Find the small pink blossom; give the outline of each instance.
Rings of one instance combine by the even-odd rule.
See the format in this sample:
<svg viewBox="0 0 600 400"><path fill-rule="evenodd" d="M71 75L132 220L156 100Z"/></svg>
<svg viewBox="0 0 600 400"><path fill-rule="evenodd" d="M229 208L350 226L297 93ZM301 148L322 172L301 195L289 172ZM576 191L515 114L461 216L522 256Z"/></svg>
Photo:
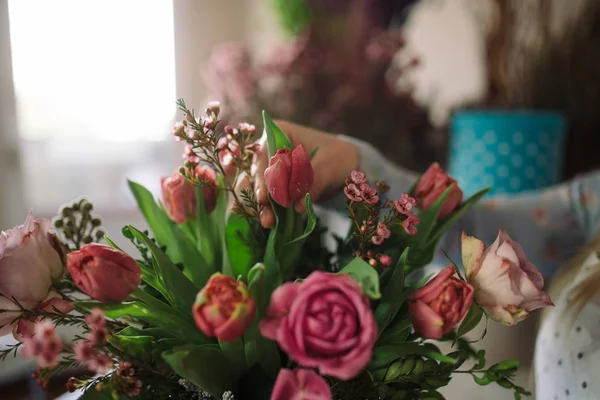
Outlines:
<svg viewBox="0 0 600 400"><path fill-rule="evenodd" d="M22 353L23 357L28 358L35 358L38 366L42 368L54 368L58 363L58 357L64 347L63 343L57 335L54 325L47 321L40 321L35 323L34 335L30 337L25 337L23 341L24 347Z"/></svg>
<svg viewBox="0 0 600 400"><path fill-rule="evenodd" d="M379 202L379 197L377 194L377 189L365 183L361 183L363 184L360 184L360 190L362 194L362 197L365 203L372 205L375 204Z"/></svg>
<svg viewBox="0 0 600 400"><path fill-rule="evenodd" d="M417 228L416 226L419 222L419 218L415 215L411 213L407 217L402 223L403 227L408 234L413 235L417 233Z"/></svg>
<svg viewBox="0 0 600 400"><path fill-rule="evenodd" d="M400 199L394 200L394 206L396 210L399 214L408 215L411 211L412 207L416 205L416 199L410 196L406 193L402 193Z"/></svg>
<svg viewBox="0 0 600 400"><path fill-rule="evenodd" d="M376 245L381 245L385 239L387 239L391 236L391 232L388 227L384 223L380 222L379 221L376 230L376 235L373 236L371 240Z"/></svg>
<svg viewBox="0 0 600 400"><path fill-rule="evenodd" d="M239 131L244 134L249 136L255 134L256 132L256 127L253 125L246 122L245 122L238 124Z"/></svg>
<svg viewBox="0 0 600 400"><path fill-rule="evenodd" d="M91 344L87 341L82 341L84 342L79 342L73 345L73 351L75 358L78 363L85 363L92 359L95 353L93 348Z"/></svg>
<svg viewBox="0 0 600 400"><path fill-rule="evenodd" d="M200 158L195 152L192 145L188 144L186 144L183 155L182 157L188 162L194 165L195 165L199 164L201 160Z"/></svg>
<svg viewBox="0 0 600 400"><path fill-rule="evenodd" d="M87 363L88 367L93 371L99 374L104 374L110 370L113 366L113 360L105 354L99 353L101 354L95 354Z"/></svg>
<svg viewBox="0 0 600 400"><path fill-rule="evenodd" d="M352 183L350 184L344 188L344 192L349 200L357 202L362 202L363 198L362 199L362 194L358 187L354 184Z"/></svg>
<svg viewBox="0 0 600 400"><path fill-rule="evenodd" d="M180 141L182 140L182 136L185 136L185 126L183 122L182 121L178 121L174 126L172 132L173 136L175 137L176 141Z"/></svg>
<svg viewBox="0 0 600 400"><path fill-rule="evenodd" d="M363 171L362 171L355 170L351 172L351 177L350 175L351 182L357 185L360 185L367 182L367 178L364 173Z"/></svg>
<svg viewBox="0 0 600 400"><path fill-rule="evenodd" d="M379 260L383 267L388 267L391 263L391 258L389 255L385 255L385 254L381 256L380 256Z"/></svg>

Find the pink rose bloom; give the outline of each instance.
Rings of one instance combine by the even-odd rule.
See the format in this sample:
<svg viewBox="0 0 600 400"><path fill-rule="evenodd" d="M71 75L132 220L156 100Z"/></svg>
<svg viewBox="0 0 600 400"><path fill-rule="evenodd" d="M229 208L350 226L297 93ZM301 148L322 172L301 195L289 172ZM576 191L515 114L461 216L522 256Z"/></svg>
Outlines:
<svg viewBox="0 0 600 400"><path fill-rule="evenodd" d="M440 167L438 163L434 163L428 168L419 181L414 192L419 208L425 210L432 206L452 184L454 186L442 207L439 214L438 219L442 219L448 216L461 205L463 197L463 192L459 187L455 179L450 176Z"/></svg>
<svg viewBox="0 0 600 400"><path fill-rule="evenodd" d="M278 204L286 208L297 201L304 198L309 191L313 183L314 177L314 172L310 162L309 156L302 145L298 145L294 150L284 149L279 149L270 160L269 167L264 171L264 176L271 198Z"/></svg>
<svg viewBox="0 0 600 400"><path fill-rule="evenodd" d="M169 177L161 179L162 196L165 209L169 217L174 221L181 224L194 218L196 214L196 190L193 184L191 183L177 170Z"/></svg>
<svg viewBox="0 0 600 400"><path fill-rule="evenodd" d="M544 281L542 276L534 265L528 261L520 245L512 240L504 231L500 230L497 239L489 248L485 249L484 243L476 238L462 234L462 258L467 280L475 287L475 298L478 304L483 307L489 317L498 322L508 325L514 325L529 316L531 311L540 308L553 305L549 296L543 291Z"/></svg>
<svg viewBox="0 0 600 400"><path fill-rule="evenodd" d="M260 322L260 330L262 335L277 342L292 360L305 367L317 367L321 374L347 380L356 377L370 361L374 344L377 338L377 325L368 300L362 293L360 286L347 274L340 275L314 271L302 282L292 282L284 283L273 292L266 317Z"/></svg>
<svg viewBox="0 0 600 400"><path fill-rule="evenodd" d="M255 310L255 302L249 295L246 284L231 277L216 272L211 276L206 285L197 295L192 311L197 326L207 337L215 337L224 342L231 341L241 337L254 320Z"/></svg>
<svg viewBox="0 0 600 400"><path fill-rule="evenodd" d="M83 292L96 299L103 302L122 302L137 288L141 281L141 270L135 260L125 253L102 244L92 243L83 246L79 250L69 253L67 259L67 266L75 283Z"/></svg>
<svg viewBox="0 0 600 400"><path fill-rule="evenodd" d="M276 380L270 400L331 400L332 396L331 389L325 380L313 370L305 369L281 369Z"/></svg>
<svg viewBox="0 0 600 400"><path fill-rule="evenodd" d="M409 302L409 314L415 331L427 339L439 339L454 328L465 316L473 302L473 287L468 283L455 277L454 266L448 266L439 273L424 286L411 294L408 298Z"/></svg>
<svg viewBox="0 0 600 400"><path fill-rule="evenodd" d="M49 291L52 283L64 274L64 250L56 236L50 233L51 221L44 219L35 219L30 211L24 224L4 232L0 232L0 309L13 311L0 312L0 336L7 334L15 327L10 324L20 313L20 307L10 299L15 298L24 309L33 309L49 297Z"/></svg>

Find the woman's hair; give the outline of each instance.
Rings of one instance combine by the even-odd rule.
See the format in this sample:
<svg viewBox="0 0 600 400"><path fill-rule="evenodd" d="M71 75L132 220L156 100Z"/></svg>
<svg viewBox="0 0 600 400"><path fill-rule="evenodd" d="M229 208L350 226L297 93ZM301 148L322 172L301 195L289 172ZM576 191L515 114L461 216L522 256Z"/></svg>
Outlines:
<svg viewBox="0 0 600 400"><path fill-rule="evenodd" d="M600 253L600 233L594 237L584 246L580 250L556 275L552 281L548 290L548 293L552 299L556 300L561 296L566 296L567 304L559 318L568 318L569 324L573 324L585 306L600 290L600 261L592 266L593 272L583 280L574 286L569 288L567 293L565 290L576 277L591 256L595 253ZM542 320L546 319L553 308L544 309Z"/></svg>

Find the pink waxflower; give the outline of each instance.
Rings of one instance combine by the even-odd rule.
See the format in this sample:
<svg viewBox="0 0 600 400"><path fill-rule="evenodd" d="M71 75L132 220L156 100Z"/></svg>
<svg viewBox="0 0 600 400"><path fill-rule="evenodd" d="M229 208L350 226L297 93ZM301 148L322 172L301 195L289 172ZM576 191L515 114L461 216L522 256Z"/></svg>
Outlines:
<svg viewBox="0 0 600 400"><path fill-rule="evenodd" d="M371 359L373 347L377 337L377 325L368 300L362 293L360 286L347 274L340 275L316 271L310 274L303 282L287 282L277 288L272 295L266 317L260 321L260 331L263 336L276 341L292 360L302 366L318 368L321 374L347 380L355 377L364 369Z"/></svg>
<svg viewBox="0 0 600 400"><path fill-rule="evenodd" d="M378 203L379 201L379 197L377 193L377 189L376 188L371 186L366 183L362 183L359 187L362 195L363 201L368 204L373 205Z"/></svg>
<svg viewBox="0 0 600 400"><path fill-rule="evenodd" d="M65 300L56 292L50 292L49 297L37 306L33 308L33 311L44 311L50 314L67 314L74 310L74 306L69 302ZM33 336L36 322L40 321L41 318L28 319L24 318L19 318L13 329L13 335L16 340L23 342L24 338Z"/></svg>
<svg viewBox="0 0 600 400"><path fill-rule="evenodd" d="M419 222L419 218L415 215L411 213L411 214L407 215L407 217L402 223L403 227L407 233L411 235L415 235L417 232L417 225Z"/></svg>
<svg viewBox="0 0 600 400"><path fill-rule="evenodd" d="M332 400L332 393L330 388L326 381L319 375L315 371L307 369L281 369L277 377L271 396L271 400Z"/></svg>
<svg viewBox="0 0 600 400"><path fill-rule="evenodd" d="M387 267L391 264L391 260L392 261L390 256L384 254L379 257L379 261L382 265L383 267Z"/></svg>
<svg viewBox="0 0 600 400"><path fill-rule="evenodd" d="M428 168L419 181L415 189L415 196L419 206L422 210L426 210L436 202L450 186L453 186L440 211L438 219L445 218L460 206L463 198L463 193L456 181L441 168L438 163L434 163Z"/></svg>
<svg viewBox="0 0 600 400"><path fill-rule="evenodd" d="M232 133L225 136L221 138L217 144L217 148L219 149L218 155L219 161L224 170L226 177L230 178L234 176L237 170L237 161L241 155L240 149L237 142L233 137L238 131L234 129Z"/></svg>
<svg viewBox="0 0 600 400"><path fill-rule="evenodd" d="M92 243L82 246L79 250L69 253L67 260L67 266L76 285L85 293L97 300L104 302L122 302L137 288L141 281L141 270L136 261L124 252L112 248L106 245Z"/></svg>
<svg viewBox="0 0 600 400"><path fill-rule="evenodd" d="M416 199L410 196L406 193L402 193L400 199L394 200L394 207L397 213L404 215L412 215L411 211L413 206L416 205Z"/></svg>
<svg viewBox="0 0 600 400"><path fill-rule="evenodd" d="M99 374L104 374L112 368L114 364L113 360L105 354L101 353L97 353L92 356L90 360L88 360L87 365L89 369Z"/></svg>
<svg viewBox="0 0 600 400"><path fill-rule="evenodd" d="M219 101L212 101L208 103L207 106L206 112L212 114L213 114L218 118L221 109L221 105Z"/></svg>
<svg viewBox="0 0 600 400"><path fill-rule="evenodd" d="M309 191L313 183L314 177L314 172L310 162L310 158L302 145L298 145L294 150L284 149L279 149L270 160L269 165L264 174L265 179L271 198L278 204L286 208L297 201L304 198Z"/></svg>
<svg viewBox="0 0 600 400"><path fill-rule="evenodd" d="M455 271L453 266L448 266L439 273L424 286L411 294L408 298L409 302L409 314L415 331L427 339L439 339L454 328L465 316L472 304L474 289L470 284L455 277Z"/></svg>
<svg viewBox="0 0 600 400"><path fill-rule="evenodd" d="M47 321L39 321L35 323L33 336L23 338L23 346L22 356L25 358L35 358L38 367L45 368L53 368L57 366L58 362L58 357L64 347L63 343L57 335L54 325Z"/></svg>
<svg viewBox="0 0 600 400"><path fill-rule="evenodd" d="M253 125L246 122L241 122L238 126L240 132L245 135L248 136L254 135L256 132L256 127Z"/></svg>
<svg viewBox="0 0 600 400"><path fill-rule="evenodd" d="M378 222L376 230L376 234L371 238L372 242L376 245L381 245L385 239L387 239L391 236L391 232L387 226L387 225L381 222Z"/></svg>
<svg viewBox="0 0 600 400"><path fill-rule="evenodd" d="M63 276L65 251L56 236L50 233L51 222L46 219L35 219L30 211L24 224L0 233L0 310L5 310L0 312L0 336L7 334L16 328L14 323L21 312L21 307L27 310L33 309L51 297L56 297L50 294L50 289L54 281Z"/></svg>
<svg viewBox="0 0 600 400"><path fill-rule="evenodd" d="M177 169L170 177L161 179L161 184L163 203L168 216L174 221L181 224L192 219L196 216L196 190L193 184L191 183Z"/></svg>
<svg viewBox="0 0 600 400"><path fill-rule="evenodd" d="M201 161L200 157L198 156L193 148L193 146L189 144L186 144L184 150L183 157L186 161L186 163L190 163L194 166L198 165Z"/></svg>
<svg viewBox="0 0 600 400"><path fill-rule="evenodd" d="M351 172L350 178L351 182L355 184L356 185L360 185L367 182L367 177L366 177L364 172L355 170Z"/></svg>
<svg viewBox="0 0 600 400"><path fill-rule="evenodd" d="M177 141L181 141L183 137L187 136L186 135L185 130L186 126L185 125L182 121L177 121L179 122L176 122L173 128L172 133L176 140Z"/></svg>
<svg viewBox="0 0 600 400"><path fill-rule="evenodd" d="M75 360L79 363L86 363L94 357L95 353L93 348L90 342L86 341L81 341L74 344L73 347L73 352L75 356Z"/></svg>
<svg viewBox="0 0 600 400"><path fill-rule="evenodd" d="M356 202L362 202L363 200L362 193L358 187L353 183L351 183L344 188L344 192L349 200Z"/></svg>
<svg viewBox="0 0 600 400"><path fill-rule="evenodd" d="M215 272L211 277L204 288L197 295L192 311L197 326L206 336L215 337L224 342L235 340L240 337L253 322L255 311L255 302L249 295L246 284L231 277Z"/></svg>
<svg viewBox="0 0 600 400"><path fill-rule="evenodd" d="M467 280L475 287L475 298L478 304L483 307L489 317L501 323L508 325L513 325L528 317L533 310L544 307L553 305L549 296L543 291L544 281L542 276L535 266L528 261L520 245L512 240L504 231L500 230L497 239L489 248L485 249L484 243L476 238L462 234L462 258Z"/></svg>

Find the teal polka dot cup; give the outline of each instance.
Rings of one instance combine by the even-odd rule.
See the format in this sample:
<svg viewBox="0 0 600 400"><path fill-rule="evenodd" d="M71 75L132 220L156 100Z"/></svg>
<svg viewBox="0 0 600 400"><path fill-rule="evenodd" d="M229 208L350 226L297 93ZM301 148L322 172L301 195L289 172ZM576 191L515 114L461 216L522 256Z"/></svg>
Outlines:
<svg viewBox="0 0 600 400"><path fill-rule="evenodd" d="M463 111L452 115L451 126L448 171L459 183L467 197L485 187L492 187L490 194L511 194L543 188L560 182L563 163L563 153L566 137L566 119L561 113L545 112L475 111Z"/></svg>

